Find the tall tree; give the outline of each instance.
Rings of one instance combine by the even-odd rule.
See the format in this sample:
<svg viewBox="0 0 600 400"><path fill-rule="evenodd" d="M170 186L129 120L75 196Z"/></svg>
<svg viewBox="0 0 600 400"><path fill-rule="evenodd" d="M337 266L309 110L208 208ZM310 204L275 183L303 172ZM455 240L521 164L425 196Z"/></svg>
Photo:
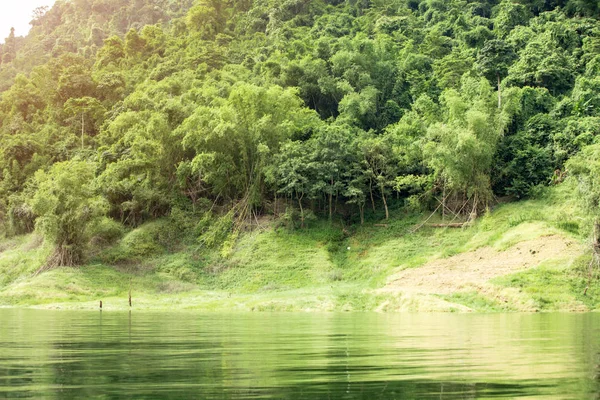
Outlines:
<svg viewBox="0 0 600 400"><path fill-rule="evenodd" d="M11 27L9 35L5 40L4 44L2 48L1 60L3 64L7 64L11 62L15 59L16 55L16 47L15 28Z"/></svg>
<svg viewBox="0 0 600 400"><path fill-rule="evenodd" d="M477 56L477 67L480 73L492 82L497 82L498 98L498 108L501 109L502 107L501 80L508 74L508 69L517 57L511 46L504 41L499 39L486 41Z"/></svg>

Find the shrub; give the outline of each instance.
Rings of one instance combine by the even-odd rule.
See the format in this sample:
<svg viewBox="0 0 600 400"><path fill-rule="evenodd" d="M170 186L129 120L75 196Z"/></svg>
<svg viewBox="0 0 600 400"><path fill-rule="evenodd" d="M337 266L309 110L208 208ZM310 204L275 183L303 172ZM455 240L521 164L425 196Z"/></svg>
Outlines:
<svg viewBox="0 0 600 400"><path fill-rule="evenodd" d="M124 234L124 229L123 225L116 221L112 219L106 217L101 219L94 225L90 227L88 235L94 240L102 242L106 244L111 244L122 238Z"/></svg>
<svg viewBox="0 0 600 400"><path fill-rule="evenodd" d="M146 257L158 253L163 250L162 246L159 244L158 239L161 229L162 224L158 222L151 222L153 223L146 224L128 233L123 239L120 248L130 257Z"/></svg>

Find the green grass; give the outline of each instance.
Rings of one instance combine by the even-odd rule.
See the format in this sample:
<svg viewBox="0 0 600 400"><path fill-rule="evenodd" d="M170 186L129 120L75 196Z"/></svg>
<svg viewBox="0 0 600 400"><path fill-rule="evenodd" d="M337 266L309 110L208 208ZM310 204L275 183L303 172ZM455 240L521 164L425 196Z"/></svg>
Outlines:
<svg viewBox="0 0 600 400"><path fill-rule="evenodd" d="M588 281L587 276L588 256L583 256L575 260L570 265L554 261L545 263L536 268L496 279L492 282L501 287L517 289L530 303L536 311L545 311L558 309L577 310L596 309L600 303L600 284L596 278L585 295L584 294Z"/></svg>
<svg viewBox="0 0 600 400"><path fill-rule="evenodd" d="M483 295L477 292L460 292L447 295L440 295L440 298L448 302L462 305L472 310L475 310L481 312L500 312L515 311L511 304L509 304L499 299L491 298Z"/></svg>
<svg viewBox="0 0 600 400"><path fill-rule="evenodd" d="M341 224L322 220L312 221L310 228L291 231L283 228L269 227L244 233L224 251L220 246L208 247L199 240L191 222L182 235L168 219L151 223L129 232L110 246L92 248L90 263L78 269L64 268L33 276L52 250L33 235L0 241L0 305L75 308L94 308L101 299L109 309L128 309L127 296L131 287L135 309L180 309L266 311L474 311L485 312L512 311L586 310L597 309L600 303L600 283L596 279L585 297L588 255L566 264L553 260L519 273L494 279L481 289L442 295L423 295L380 292L391 275L402 269L417 268L435 259L445 258L487 246L503 251L520 242L551 234L558 234L583 244L591 227L590 219L578 208L571 183L547 190L540 198L500 205L482 217L472 226L461 229L438 229L425 226L414 233L414 229L430 215L407 214L401 209L394 210L390 221L371 221L362 226L345 227ZM441 222L440 216L434 216L429 222ZM386 228L374 225L385 222Z"/></svg>

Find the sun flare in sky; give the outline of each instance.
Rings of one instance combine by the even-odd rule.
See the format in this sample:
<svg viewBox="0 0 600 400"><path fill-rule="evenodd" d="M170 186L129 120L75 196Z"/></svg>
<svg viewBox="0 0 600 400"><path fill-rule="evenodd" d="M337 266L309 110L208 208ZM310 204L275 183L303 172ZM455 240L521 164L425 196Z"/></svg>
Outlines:
<svg viewBox="0 0 600 400"><path fill-rule="evenodd" d="M32 13L35 8L42 6L52 6L56 0L12 0L10 1L2 2L2 9L0 12L0 42L3 42L8 35L11 27L15 27L15 36L26 36L31 27L29 23L32 19Z"/></svg>

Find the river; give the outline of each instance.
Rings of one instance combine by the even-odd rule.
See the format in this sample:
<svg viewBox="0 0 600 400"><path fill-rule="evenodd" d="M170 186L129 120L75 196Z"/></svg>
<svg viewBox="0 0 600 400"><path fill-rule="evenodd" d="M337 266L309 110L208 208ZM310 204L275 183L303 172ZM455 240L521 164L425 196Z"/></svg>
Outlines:
<svg viewBox="0 0 600 400"><path fill-rule="evenodd" d="M0 309L0 398L89 399L350 399L465 399L510 398L569 399L600 398L600 314L204 314L189 312L160 313L144 312L91 312Z"/></svg>

